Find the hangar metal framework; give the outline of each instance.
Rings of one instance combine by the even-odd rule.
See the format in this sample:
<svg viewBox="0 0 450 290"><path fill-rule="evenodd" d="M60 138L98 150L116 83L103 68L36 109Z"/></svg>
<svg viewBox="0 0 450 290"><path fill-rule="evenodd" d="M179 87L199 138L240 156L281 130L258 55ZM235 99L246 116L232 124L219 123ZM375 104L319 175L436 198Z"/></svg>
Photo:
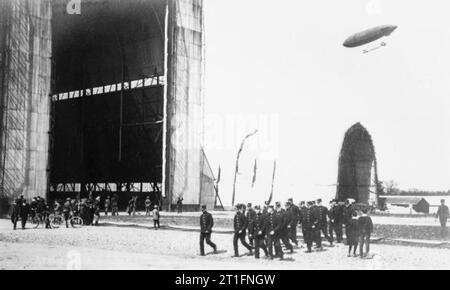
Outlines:
<svg viewBox="0 0 450 290"><path fill-rule="evenodd" d="M204 80L204 29L202 0L82 0L80 15L67 13L68 0L6 0L1 2L0 37L0 94L1 98L0 197L5 200L4 205L20 194L28 198L38 195L52 197L62 194L96 192L103 191L157 193L163 197L168 210L182 196L187 208L196 209L205 201L209 208L213 208L214 191L210 184L214 178L203 150Z"/></svg>

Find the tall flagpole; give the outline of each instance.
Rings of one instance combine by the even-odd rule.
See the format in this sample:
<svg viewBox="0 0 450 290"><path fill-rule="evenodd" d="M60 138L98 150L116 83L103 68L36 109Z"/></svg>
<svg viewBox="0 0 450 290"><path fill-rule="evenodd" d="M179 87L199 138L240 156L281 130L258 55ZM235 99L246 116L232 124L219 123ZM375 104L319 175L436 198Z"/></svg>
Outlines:
<svg viewBox="0 0 450 290"><path fill-rule="evenodd" d="M255 130L255 131L245 136L241 143L240 147L237 154L236 161L235 171L233 185L232 202L232 206L234 206L235 199L236 185L237 175L239 168L239 159L244 146L246 140L257 133L258 131L259 130Z"/></svg>
<svg viewBox="0 0 450 290"><path fill-rule="evenodd" d="M253 175L251 187L253 190L256 181L257 165L257 161L256 158L254 162Z"/></svg>
<svg viewBox="0 0 450 290"><path fill-rule="evenodd" d="M271 202L273 197L274 182L275 178L276 168L276 160L274 160L274 164L273 171L272 179L271 190L268 202L269 206Z"/></svg>

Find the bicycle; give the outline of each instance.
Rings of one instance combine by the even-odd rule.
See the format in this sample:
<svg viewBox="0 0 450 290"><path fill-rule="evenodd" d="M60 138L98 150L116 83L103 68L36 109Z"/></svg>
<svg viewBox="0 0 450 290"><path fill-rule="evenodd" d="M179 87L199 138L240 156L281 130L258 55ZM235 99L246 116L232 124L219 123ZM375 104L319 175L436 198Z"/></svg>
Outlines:
<svg viewBox="0 0 450 290"><path fill-rule="evenodd" d="M59 228L60 226L65 224L65 220L63 215L57 214L55 214L50 216L50 223L53 229L54 228ZM74 228L78 228L82 226L84 224L82 218L77 214L71 214L71 217L69 218L69 222L72 227Z"/></svg>
<svg viewBox="0 0 450 290"><path fill-rule="evenodd" d="M37 213L36 211L32 211L29 215L29 219L28 217L29 222L32 226L32 227L36 229L37 228L42 224L45 228L46 221L45 217L46 216L41 213Z"/></svg>

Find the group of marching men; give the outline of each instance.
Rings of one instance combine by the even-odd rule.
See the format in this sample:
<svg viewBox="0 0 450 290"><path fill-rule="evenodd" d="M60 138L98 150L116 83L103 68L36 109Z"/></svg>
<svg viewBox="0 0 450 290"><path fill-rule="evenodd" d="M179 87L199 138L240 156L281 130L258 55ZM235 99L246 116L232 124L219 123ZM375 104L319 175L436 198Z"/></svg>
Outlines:
<svg viewBox="0 0 450 290"><path fill-rule="evenodd" d="M345 225L346 242L349 247L349 257L353 249L353 256L357 257L356 250L359 242L360 248L360 258L368 255L370 236L373 230L372 219L367 215L368 209L357 209L349 199L343 205L335 200L331 200L329 209L323 205L321 198L315 201L301 202L299 206L295 205L291 197L282 208L280 201L273 206L266 202L264 207L240 204L236 205L236 213L233 220L234 230L233 242L234 252L234 257L239 257L238 240L249 251L249 255L254 255L256 259L260 258L261 249L267 258L273 259L277 258L284 259L283 244L290 254L294 252L294 247L291 243L298 249L297 226L301 225L304 240L308 253L312 253L313 243L318 251L322 250L322 234L332 247L335 233L337 243L343 242L343 229ZM217 247L211 240L213 221L212 215L206 211L206 206L202 206L202 214L200 218L201 233L200 240L200 254L205 256L204 247L204 240L217 252ZM364 244L366 252L362 252ZM247 233L249 242L246 241Z"/></svg>

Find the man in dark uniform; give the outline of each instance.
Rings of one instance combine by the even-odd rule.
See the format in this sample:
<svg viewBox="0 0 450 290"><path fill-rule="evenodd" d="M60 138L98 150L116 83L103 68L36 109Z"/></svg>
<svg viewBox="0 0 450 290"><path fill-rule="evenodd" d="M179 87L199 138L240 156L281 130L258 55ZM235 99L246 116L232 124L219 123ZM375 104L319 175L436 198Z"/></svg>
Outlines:
<svg viewBox="0 0 450 290"><path fill-rule="evenodd" d="M311 253L312 251L312 246L314 238L314 233L317 222L316 216L314 214L312 206L313 206L313 202L309 201L306 208L305 208L300 212L302 213L301 220L302 228L304 236L304 240L307 246L307 253Z"/></svg>
<svg viewBox="0 0 450 290"><path fill-rule="evenodd" d="M19 205L19 210L22 204L25 199L23 195L20 195L18 199L16 199L16 204Z"/></svg>
<svg viewBox="0 0 450 290"><path fill-rule="evenodd" d="M105 216L107 216L111 205L111 201L110 196L107 196L104 202L104 212Z"/></svg>
<svg viewBox="0 0 450 290"><path fill-rule="evenodd" d="M118 215L118 196L115 194L114 194L111 199L111 212L112 216Z"/></svg>
<svg viewBox="0 0 450 290"><path fill-rule="evenodd" d="M70 198L67 198L66 201L63 206L63 214L66 225L66 229L67 228L69 227L68 223L71 217L72 209L71 201Z"/></svg>
<svg viewBox="0 0 450 290"><path fill-rule="evenodd" d="M292 220L291 216L286 210L281 207L281 203L276 201L275 214L280 216L281 222L280 239L288 250L292 253L293 253L293 246L290 244L288 236L288 224L291 223L291 219Z"/></svg>
<svg viewBox="0 0 450 290"><path fill-rule="evenodd" d="M31 217L34 218L34 216L35 216L37 212L38 204L37 198L33 198L30 205L29 206L31 213L32 214ZM21 203L22 205L22 202Z"/></svg>
<svg viewBox="0 0 450 290"><path fill-rule="evenodd" d="M441 228L441 236L444 237L446 236L447 232L446 226L448 218L449 218L449 208L445 205L445 201L443 198L441 201L441 204L438 209L436 216L437 219L438 217L440 222Z"/></svg>
<svg viewBox="0 0 450 290"><path fill-rule="evenodd" d="M302 224L302 219L304 211L307 209L305 201L301 201L299 204L299 224ZM305 234L303 226L302 228L302 232L303 238L305 237ZM302 240L306 241L304 239Z"/></svg>
<svg viewBox="0 0 450 290"><path fill-rule="evenodd" d="M212 215L206 210L206 205L202 205L202 214L200 217L200 254L201 256L205 256L204 246L204 242L206 238L206 243L213 248L215 254L217 251L217 247L211 240L211 238L212 228L214 224Z"/></svg>
<svg viewBox="0 0 450 290"><path fill-rule="evenodd" d="M280 257L280 259L283 259L283 252L281 246L280 237L280 233L282 224L281 217L275 214L273 206L269 205L267 209L268 211L266 222L266 226L265 226L267 237L267 245L269 254L271 259L272 259L276 256ZM275 256L273 250L275 247Z"/></svg>
<svg viewBox="0 0 450 290"><path fill-rule="evenodd" d="M260 250L261 248L264 252L266 257L268 257L268 252L264 241L266 232L265 231L266 219L266 215L264 215L261 211L261 207L256 205L254 209L255 213L255 214L253 222L249 224L249 236L250 238L251 236L254 241L255 253L255 258L258 259L260 258Z"/></svg>
<svg viewBox="0 0 450 290"><path fill-rule="evenodd" d="M93 197L92 192L89 192L88 198L86 199L85 204L85 217L83 217L83 219L86 225L91 225L93 221L93 209L94 201Z"/></svg>
<svg viewBox="0 0 450 290"><path fill-rule="evenodd" d="M293 199L291 197L286 205L286 210L288 214L289 218L289 220L287 225L288 233L288 239L292 241L296 246L298 246L297 235L297 227L299 219L300 211L298 207L293 203Z"/></svg>
<svg viewBox="0 0 450 290"><path fill-rule="evenodd" d="M316 235L317 243L316 241L317 248L321 249L322 247L322 243L321 245L322 239L321 234L323 233L324 237L327 239L331 247L333 244L333 240L329 237L328 232L328 208L322 205L322 200L318 198L316 209L318 221L318 225L316 231Z"/></svg>
<svg viewBox="0 0 450 290"><path fill-rule="evenodd" d="M341 243L342 241L342 213L341 208L337 203L337 202L334 198L330 203L330 208L328 212L329 224L329 234L332 241L334 239L333 234L334 232L336 235L336 239L337 243Z"/></svg>
<svg viewBox="0 0 450 290"><path fill-rule="evenodd" d="M248 202L247 206L248 210L247 209L246 217L247 223L246 228L249 229L254 221L256 214L255 210L252 208L252 204ZM250 246L254 247L254 239L249 230L249 242Z"/></svg>
<svg viewBox="0 0 450 290"><path fill-rule="evenodd" d="M307 208L306 203L305 201L301 201L299 204L299 209L302 210L306 209Z"/></svg>
<svg viewBox="0 0 450 290"><path fill-rule="evenodd" d="M345 204L343 210L343 220L345 227L346 242L348 240L349 234L350 224L354 210L349 199L348 198L345 202Z"/></svg>
<svg viewBox="0 0 450 290"><path fill-rule="evenodd" d="M42 213L43 218L45 226L46 229L50 229L52 228L51 225L50 216L51 212L50 207L46 202L45 204L45 208Z"/></svg>
<svg viewBox="0 0 450 290"><path fill-rule="evenodd" d="M21 202L23 202L19 199L15 199L12 206L11 221L13 225L13 229L16 230L18 219L19 221L20 214Z"/></svg>
<svg viewBox="0 0 450 290"><path fill-rule="evenodd" d="M317 222L317 224L314 228L313 233L313 240L316 244L316 249L320 249L321 247L321 239L320 230L318 226L319 218L320 220L319 216L320 216L317 205L315 200L312 201L312 204L311 209L314 216L314 218Z"/></svg>
<svg viewBox="0 0 450 290"><path fill-rule="evenodd" d="M101 200L100 196L97 196L92 206L93 217L93 221L92 225L95 226L97 226L99 222L100 214L100 204Z"/></svg>
<svg viewBox="0 0 450 290"><path fill-rule="evenodd" d="M234 253L234 257L239 257L238 244L238 240L240 240L242 245L249 250L251 256L253 254L252 249L252 247L245 241L246 233L246 227L247 223L246 218L243 212L244 210L244 205L241 205L241 204L236 206L236 213L234 217L234 232L233 241Z"/></svg>
<svg viewBox="0 0 450 290"><path fill-rule="evenodd" d="M40 197L38 197L37 210L37 212L42 219L43 220L45 220L45 215L46 203L44 198Z"/></svg>
<svg viewBox="0 0 450 290"><path fill-rule="evenodd" d="M20 208L20 213L22 228L24 230L26 226L26 221L27 223L28 216L30 212L30 206L24 198L22 201L22 204Z"/></svg>
<svg viewBox="0 0 450 290"><path fill-rule="evenodd" d="M289 241L289 230L287 226L292 225L293 219L291 212L281 208L281 205L278 201L276 211L277 214L281 215L282 227L281 226L280 238L286 248L287 249L292 253L294 252L294 248ZM284 204L286 208L289 206L288 203Z"/></svg>
<svg viewBox="0 0 450 290"><path fill-rule="evenodd" d="M185 200L181 197L178 197L176 205L177 211L180 215L182 213L183 207L183 200Z"/></svg>
<svg viewBox="0 0 450 290"><path fill-rule="evenodd" d="M262 211L264 215L267 215L268 213L268 208L270 204L269 205L269 201L265 201L264 207Z"/></svg>
<svg viewBox="0 0 450 290"><path fill-rule="evenodd" d="M246 205L244 204L240 204L242 212L244 215L245 217L246 215Z"/></svg>

